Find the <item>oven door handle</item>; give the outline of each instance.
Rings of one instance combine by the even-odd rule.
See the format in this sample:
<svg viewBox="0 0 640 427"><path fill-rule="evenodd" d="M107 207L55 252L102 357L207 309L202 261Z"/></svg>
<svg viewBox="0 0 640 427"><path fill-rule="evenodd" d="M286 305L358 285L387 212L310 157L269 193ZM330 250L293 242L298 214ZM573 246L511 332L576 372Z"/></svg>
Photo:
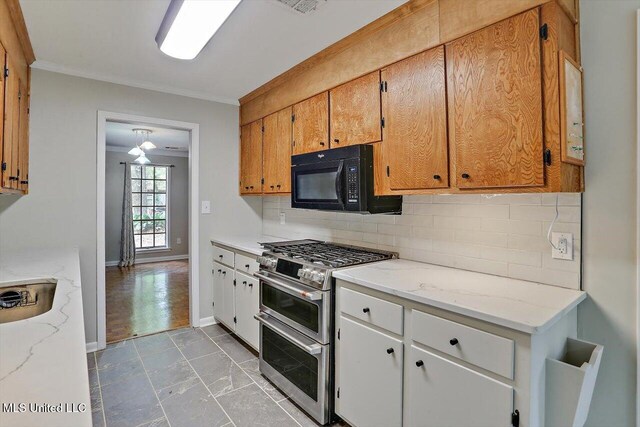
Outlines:
<svg viewBox="0 0 640 427"><path fill-rule="evenodd" d="M290 294L306 300L313 301L317 301L323 299L322 292L316 291L309 292L288 284L284 282L255 271L254 276L265 282L271 286Z"/></svg>
<svg viewBox="0 0 640 427"><path fill-rule="evenodd" d="M253 317L262 324L280 335L297 346L310 355L320 354L323 346L314 341L305 337L297 337L298 333L289 333L283 328L269 319L268 315L264 314L257 314Z"/></svg>

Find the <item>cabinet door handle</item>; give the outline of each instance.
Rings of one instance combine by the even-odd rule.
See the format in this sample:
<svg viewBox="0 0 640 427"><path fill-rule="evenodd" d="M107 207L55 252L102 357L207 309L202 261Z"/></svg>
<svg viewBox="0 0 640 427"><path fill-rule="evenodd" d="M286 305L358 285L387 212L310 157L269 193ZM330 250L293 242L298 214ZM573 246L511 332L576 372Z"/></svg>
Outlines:
<svg viewBox="0 0 640 427"><path fill-rule="evenodd" d="M246 268L248 269L250 266L249 264L246 264L245 267Z"/></svg>
<svg viewBox="0 0 640 427"><path fill-rule="evenodd" d="M466 173L464 173L460 176L464 179L469 179L470 177L470 175Z"/></svg>
<svg viewBox="0 0 640 427"><path fill-rule="evenodd" d="M452 338L454 339L450 339L449 344L450 342L450 345L454 346L458 344L459 342L457 338Z"/></svg>
<svg viewBox="0 0 640 427"><path fill-rule="evenodd" d="M394 349L393 348L389 348L386 350L387 354L391 354L394 353Z"/></svg>
<svg viewBox="0 0 640 427"><path fill-rule="evenodd" d="M220 273L221 273L221 269L218 269L217 272Z"/></svg>
<svg viewBox="0 0 640 427"><path fill-rule="evenodd" d="M245 186L245 190L248 190L250 188L247 186Z"/></svg>
<svg viewBox="0 0 640 427"><path fill-rule="evenodd" d="M255 187L253 186L248 187L251 189L252 189Z"/></svg>
<svg viewBox="0 0 640 427"><path fill-rule="evenodd" d="M416 366L418 367L422 367L424 364L425 363L421 360L419 360L415 362Z"/></svg>
<svg viewBox="0 0 640 427"><path fill-rule="evenodd" d="M370 311L371 310L367 307L362 309L363 313L369 313Z"/></svg>
<svg viewBox="0 0 640 427"><path fill-rule="evenodd" d="M251 287L253 287L253 283L249 283L249 287L253 288Z"/></svg>
<svg viewBox="0 0 640 427"><path fill-rule="evenodd" d="M226 271L222 271L222 274L226 276Z"/></svg>
<svg viewBox="0 0 640 427"><path fill-rule="evenodd" d="M274 189L274 186L272 185L269 187L272 189Z"/></svg>
<svg viewBox="0 0 640 427"><path fill-rule="evenodd" d="M241 282L245 285L247 285L247 281L245 281Z"/></svg>
<svg viewBox="0 0 640 427"><path fill-rule="evenodd" d="M335 138L334 141L335 143L339 144L339 142L340 142L338 138Z"/></svg>
<svg viewBox="0 0 640 427"><path fill-rule="evenodd" d="M323 146L326 144L323 142L318 143L321 145L319 146Z"/></svg>
<svg viewBox="0 0 640 427"><path fill-rule="evenodd" d="M442 179L441 178L439 174L438 176L437 174L433 176L433 179L438 180Z"/></svg>
<svg viewBox="0 0 640 427"><path fill-rule="evenodd" d="M224 256L223 255L219 255L219 258L222 259L223 259Z"/></svg>
<svg viewBox="0 0 640 427"><path fill-rule="evenodd" d="M281 186L280 184L277 184L277 187L278 189L282 187Z"/></svg>

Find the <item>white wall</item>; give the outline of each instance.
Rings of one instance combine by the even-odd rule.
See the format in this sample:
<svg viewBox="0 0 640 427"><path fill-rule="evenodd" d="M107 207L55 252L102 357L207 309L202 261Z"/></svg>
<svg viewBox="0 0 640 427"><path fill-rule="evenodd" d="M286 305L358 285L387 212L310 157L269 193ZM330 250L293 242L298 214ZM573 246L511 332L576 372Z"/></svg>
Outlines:
<svg viewBox="0 0 640 427"><path fill-rule="evenodd" d="M583 0L580 4L581 14L582 64L585 70L584 81L587 164L585 171L586 190L583 202L583 286L590 296L578 309L579 337L604 345L603 358L587 426L635 426L636 372L636 163L637 147L636 98L636 11L640 6L639 0Z"/></svg>
<svg viewBox="0 0 640 427"><path fill-rule="evenodd" d="M188 157L162 156L155 154L148 154L154 164L171 164L175 166L170 170L169 189L169 208L168 217L169 233L168 250L155 251L149 252L137 251L135 260L139 263L149 258L189 255L189 219L188 210L189 176ZM120 162L131 162L133 157L125 152L117 151L106 151L105 196L105 256L108 263L118 263L120 256L122 221L122 209L124 177L124 166ZM177 243L177 238L181 238L181 244Z"/></svg>
<svg viewBox="0 0 640 427"><path fill-rule="evenodd" d="M96 234L96 133L97 111L101 110L198 123L200 127L200 199L212 201L212 214L200 217L200 318L212 316L211 244L208 239L216 233L259 234L261 226L261 197L241 199L237 192L238 169L238 107L37 70L33 70L31 100L30 147L30 194L24 197L0 195L0 255L14 249L42 247L80 247L86 338L88 343L96 341Z"/></svg>
<svg viewBox="0 0 640 427"><path fill-rule="evenodd" d="M580 241L581 205L580 194L564 194L442 195L434 196L403 196L403 215L364 215L339 212L323 212L290 208L290 197L263 197L263 234L292 239L311 238L397 251L402 258L576 289L580 289ZM551 258L551 247L546 238L548 228L555 215L556 197L558 201L559 217L552 230L574 234L574 260L559 260ZM285 214L286 224L280 224L280 212Z"/></svg>

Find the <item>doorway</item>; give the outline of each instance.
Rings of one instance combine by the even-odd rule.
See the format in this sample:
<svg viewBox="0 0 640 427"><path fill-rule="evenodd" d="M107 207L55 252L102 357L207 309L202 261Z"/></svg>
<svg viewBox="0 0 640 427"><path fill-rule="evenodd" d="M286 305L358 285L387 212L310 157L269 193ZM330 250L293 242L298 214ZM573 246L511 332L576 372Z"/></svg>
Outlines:
<svg viewBox="0 0 640 427"><path fill-rule="evenodd" d="M104 348L108 343L188 326L198 326L198 275L197 158L199 133L197 124L104 112L98 112L98 201L97 205L98 225L97 313L98 317L98 349Z"/></svg>

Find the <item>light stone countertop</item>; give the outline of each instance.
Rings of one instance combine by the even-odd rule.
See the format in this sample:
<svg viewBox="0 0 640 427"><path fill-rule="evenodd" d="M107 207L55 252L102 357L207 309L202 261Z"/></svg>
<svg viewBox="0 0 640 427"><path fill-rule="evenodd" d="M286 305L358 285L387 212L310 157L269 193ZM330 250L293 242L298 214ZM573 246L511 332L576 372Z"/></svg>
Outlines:
<svg viewBox="0 0 640 427"><path fill-rule="evenodd" d="M485 274L401 259L379 262L336 271L333 276L340 279L416 302L439 308L530 334L542 333L586 298L586 292Z"/></svg>
<svg viewBox="0 0 640 427"><path fill-rule="evenodd" d="M289 239L261 235L252 237L242 236L229 236L212 238L210 243L221 245L255 255L261 255L265 250L258 242L264 242L285 241Z"/></svg>
<svg viewBox="0 0 640 427"><path fill-rule="evenodd" d="M0 259L0 288L16 282L35 282L39 279L57 279L57 287L51 311L28 319L0 324L0 425L16 427L23 426L71 427L92 425L82 300L78 250L40 250L18 253L3 253ZM2 411L2 405L8 403L62 405L62 412L31 412L28 407L24 413ZM79 406L85 405L85 412L65 412L65 403L67 410L79 410Z"/></svg>

